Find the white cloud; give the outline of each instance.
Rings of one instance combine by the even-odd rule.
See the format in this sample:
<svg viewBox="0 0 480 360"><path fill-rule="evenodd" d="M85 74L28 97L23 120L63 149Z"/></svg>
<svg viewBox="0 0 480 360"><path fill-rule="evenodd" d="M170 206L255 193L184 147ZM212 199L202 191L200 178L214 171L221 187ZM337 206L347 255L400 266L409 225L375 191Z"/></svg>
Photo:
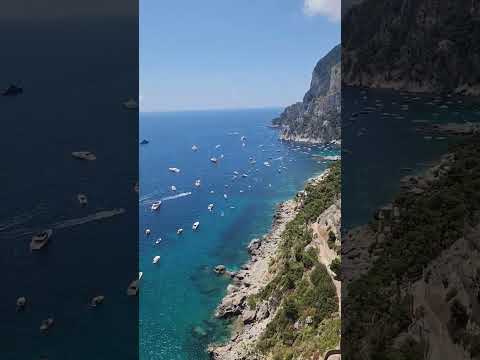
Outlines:
<svg viewBox="0 0 480 360"><path fill-rule="evenodd" d="M339 21L341 17L341 0L304 0L304 11L306 15L313 16L320 15L328 17L332 21Z"/></svg>

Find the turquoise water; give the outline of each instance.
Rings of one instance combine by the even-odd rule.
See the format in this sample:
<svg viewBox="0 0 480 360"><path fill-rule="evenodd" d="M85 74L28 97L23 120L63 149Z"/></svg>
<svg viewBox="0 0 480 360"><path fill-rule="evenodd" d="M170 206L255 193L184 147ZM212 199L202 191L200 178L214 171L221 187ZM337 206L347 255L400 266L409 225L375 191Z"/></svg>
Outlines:
<svg viewBox="0 0 480 360"><path fill-rule="evenodd" d="M215 276L213 266L224 263L229 269L236 269L248 259L245 247L252 238L260 236L269 230L274 210L278 203L291 197L302 188L308 178L323 171L327 165L312 159L312 154L334 155L338 151L334 149L299 146L280 142L276 131L267 127L273 117L278 115L280 109L142 114L140 122L140 139L148 139L150 143L140 147L140 269L143 273L140 301L140 351L142 359L183 360L196 360L207 359L206 344L224 339L228 334L228 323L214 319L213 314L228 285L228 279ZM164 198L160 211L153 213L150 208L152 201ZM222 153L224 157L216 166L208 160L213 156L220 157ZM160 263L152 265L152 257L161 255ZM231 179L235 171L249 176ZM193 221L200 221L199 230L192 231ZM179 174L168 171L169 166L181 169ZM212 213L206 209L209 203L215 204ZM179 237L175 231L181 227L185 232ZM143 234L146 227L151 229L150 237ZM193 186L196 179L201 179L201 187ZM200 149L195 152L191 150L193 143ZM242 146L241 136L246 136L245 146ZM263 166L264 161L270 161L271 167ZM172 184L178 189L175 193L170 190ZM159 237L163 238L160 244L154 244ZM258 162L250 164L250 156ZM192 193L175 198L171 196ZM228 200L224 199L223 194L227 194Z"/></svg>

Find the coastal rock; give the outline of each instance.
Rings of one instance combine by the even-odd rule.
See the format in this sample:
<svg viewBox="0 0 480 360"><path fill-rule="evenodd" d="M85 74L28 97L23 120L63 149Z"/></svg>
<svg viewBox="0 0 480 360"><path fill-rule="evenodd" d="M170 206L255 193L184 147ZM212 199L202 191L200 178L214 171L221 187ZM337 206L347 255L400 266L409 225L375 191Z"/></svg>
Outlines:
<svg viewBox="0 0 480 360"><path fill-rule="evenodd" d="M234 293L224 299L217 309L215 316L219 318L227 318L238 315L240 314L245 302L246 298L245 294L239 293Z"/></svg>
<svg viewBox="0 0 480 360"><path fill-rule="evenodd" d="M216 267L215 265L214 272L220 275L223 274L225 274L226 270L226 267L223 265L217 265Z"/></svg>
<svg viewBox="0 0 480 360"><path fill-rule="evenodd" d="M259 239L253 239L249 244L247 247L248 251L251 255L256 253L259 248L260 248L261 244L261 240Z"/></svg>
<svg viewBox="0 0 480 360"><path fill-rule="evenodd" d="M258 311L254 310L246 309L242 314L242 320L244 324L249 324L251 323L255 320L257 312Z"/></svg>

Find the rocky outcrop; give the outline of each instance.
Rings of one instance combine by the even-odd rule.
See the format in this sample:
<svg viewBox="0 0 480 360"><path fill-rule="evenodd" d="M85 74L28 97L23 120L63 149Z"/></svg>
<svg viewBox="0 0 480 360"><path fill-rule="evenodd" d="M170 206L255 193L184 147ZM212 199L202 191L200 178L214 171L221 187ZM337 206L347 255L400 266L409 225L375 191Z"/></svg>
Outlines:
<svg viewBox="0 0 480 360"><path fill-rule="evenodd" d="M480 31L480 2L468 0L447 1L429 0L395 0L391 1L365 0L350 9L343 18L342 27L349 30L342 32L342 79L346 85L386 88L419 92L453 92L474 95L480 94L480 51L478 47L478 38Z"/></svg>
<svg viewBox="0 0 480 360"><path fill-rule="evenodd" d="M287 107L279 117L273 120L273 124L280 127L281 131L280 139L292 141L314 143L328 143L332 141L340 139L341 76L340 55L340 45L338 45L317 63L313 72L310 88L304 96L303 101L294 104Z"/></svg>

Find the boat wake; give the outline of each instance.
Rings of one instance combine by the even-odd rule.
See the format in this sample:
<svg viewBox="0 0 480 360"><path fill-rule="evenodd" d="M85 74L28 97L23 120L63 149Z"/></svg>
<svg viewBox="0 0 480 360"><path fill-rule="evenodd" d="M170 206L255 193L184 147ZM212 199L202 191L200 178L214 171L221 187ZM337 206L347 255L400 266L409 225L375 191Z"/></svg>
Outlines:
<svg viewBox="0 0 480 360"><path fill-rule="evenodd" d="M170 196L165 197L160 200L164 201L173 200L179 198L180 198L191 195L193 193L191 192L186 192L182 193Z"/></svg>

